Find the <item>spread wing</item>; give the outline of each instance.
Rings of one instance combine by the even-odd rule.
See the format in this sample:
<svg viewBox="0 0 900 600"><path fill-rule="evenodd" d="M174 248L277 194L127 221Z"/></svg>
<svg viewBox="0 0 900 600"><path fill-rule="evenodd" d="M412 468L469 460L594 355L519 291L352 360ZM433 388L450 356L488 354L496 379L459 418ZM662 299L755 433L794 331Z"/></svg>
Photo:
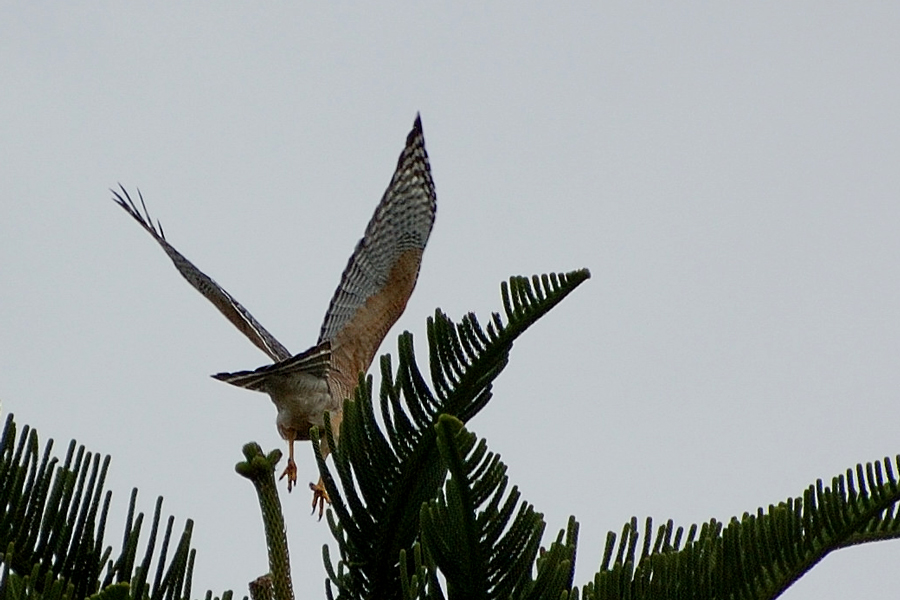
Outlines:
<svg viewBox="0 0 900 600"><path fill-rule="evenodd" d="M121 194L117 190L112 190L115 202L137 221L161 246L184 278L199 292L215 305L218 310L259 348L275 361L280 361L292 357L289 351L280 343L237 301L211 278L206 275L167 242L159 221L154 225L142 197L138 191L143 213L139 211L126 190L120 184Z"/></svg>
<svg viewBox="0 0 900 600"><path fill-rule="evenodd" d="M328 309L320 332L319 341L331 341L335 369L354 379L358 373L367 369L383 338L402 313L415 285L423 252L433 226L436 210L436 198L423 136L421 121L418 114L412 130L408 135L405 147L399 158L396 170L360 241L349 260Z"/></svg>

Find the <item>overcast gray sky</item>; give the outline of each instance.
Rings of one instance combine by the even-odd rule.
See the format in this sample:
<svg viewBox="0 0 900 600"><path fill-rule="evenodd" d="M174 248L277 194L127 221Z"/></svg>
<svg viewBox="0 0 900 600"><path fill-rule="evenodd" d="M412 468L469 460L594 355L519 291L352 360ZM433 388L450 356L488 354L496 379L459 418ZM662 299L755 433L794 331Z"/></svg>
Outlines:
<svg viewBox="0 0 900 600"><path fill-rule="evenodd" d="M380 352L394 351L399 332L411 330L424 356L425 320L438 305L452 316L500 309L499 282L509 276L590 267L594 277L518 341L490 405L469 426L508 462L510 478L545 516L551 537L573 513L582 524L576 581L584 584L596 570L605 537L633 515L684 524L723 519L800 494L807 485L857 464L900 452L900 237L900 115L900 3L776 2L713 6L687 3L401 4L315 6L196 3L167 7L75 2L3 5L0 12L0 393L4 408L62 447L72 438L112 458L116 533L132 486L141 488L140 507L148 513L161 493L168 513L195 519L195 591L236 589L266 570L265 542L252 486L232 472L245 441L282 448L268 397L221 384L209 374L258 367L268 360L183 281L151 239L109 199L111 186L139 187L172 243L226 288L294 353L311 346L346 261L387 184L417 110L421 113L438 196L438 215L414 296ZM900 542L843 550L815 569L784 598L895 598ZM284 499L298 598L324 597L321 545L331 541L326 525L309 517L307 491ZM316 479L310 446L298 446L300 481Z"/></svg>

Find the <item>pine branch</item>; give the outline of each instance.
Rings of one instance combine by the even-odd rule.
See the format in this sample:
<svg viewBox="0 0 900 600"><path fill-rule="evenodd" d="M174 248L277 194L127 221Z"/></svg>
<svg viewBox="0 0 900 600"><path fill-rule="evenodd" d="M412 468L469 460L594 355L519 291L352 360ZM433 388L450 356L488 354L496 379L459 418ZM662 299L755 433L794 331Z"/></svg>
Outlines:
<svg viewBox="0 0 900 600"><path fill-rule="evenodd" d="M156 547L162 507L162 497L157 500L149 537L139 566L135 567L144 515L135 513L137 490L133 490L121 550L113 560L113 547L104 545L103 540L112 493L103 490L111 458L91 453L72 440L62 463L52 455L53 440L48 441L40 455L37 433L26 425L18 436L16 423L10 413L0 438L0 542L2 570L0 574L0 597L80 600L94 594L113 600L127 597L137 600L164 598L188 598L194 553L190 548L192 521L187 521L171 559L166 558L175 519L169 517L163 543ZM158 567L153 585L148 583L150 567L155 560Z"/></svg>
<svg viewBox="0 0 900 600"><path fill-rule="evenodd" d="M249 443L244 446L243 451L246 461L237 464L235 469L238 473L252 482L256 490L262 512L268 551L269 567L268 581L259 578L250 584L254 594L265 594L270 592L274 600L294 600L294 594L291 579L289 553L282 509L274 476L275 466L282 456L281 451L276 449L265 456L257 443Z"/></svg>
<svg viewBox="0 0 900 600"><path fill-rule="evenodd" d="M341 598L395 598L400 592L399 558L401 551L410 552L417 535L420 507L435 496L447 472L438 452L434 427L442 413L467 422L489 402L493 382L506 365L513 341L590 276L587 269L566 274L527 278L515 277L501 287L506 322L496 313L484 329L472 313L456 325L438 309L427 325L433 392L416 365L411 334L405 333L399 338L399 363L395 380L389 356L381 359L380 413L384 424L382 430L376 419L371 393L371 379L360 382L353 400L344 403L340 443L335 449L328 419L324 433L333 452L334 467L340 487L324 461L316 443L314 449L325 486L333 502L329 522L342 555L338 570L329 565L329 585L335 585Z"/></svg>
<svg viewBox="0 0 900 600"><path fill-rule="evenodd" d="M506 467L495 454L488 452L484 440L478 441L456 418L442 415L437 426L438 447L450 475L442 493L421 508L422 543L445 579L450 600L471 598L498 599L512 598L557 599L569 590L574 572L575 523L571 521L569 534L564 542L562 532L549 552L545 552L537 564L537 580L531 578L544 528L542 516L528 503L520 501L520 494L515 486L507 493Z"/></svg>
<svg viewBox="0 0 900 600"><path fill-rule="evenodd" d="M625 525L617 545L615 534L610 533L601 566L593 581L581 589L584 600L631 598L635 599L696 598L776 598L828 554L836 550L865 542L900 538L900 525L896 505L900 498L900 489L888 458L833 478L831 486L825 486L821 480L807 489L803 495L732 520L726 525L713 519L701 526L691 526L685 538L683 527L676 528L670 520L658 529L651 545L652 521L648 519L644 528L644 544L637 556L639 529L636 519ZM900 456L894 462L900 468Z"/></svg>

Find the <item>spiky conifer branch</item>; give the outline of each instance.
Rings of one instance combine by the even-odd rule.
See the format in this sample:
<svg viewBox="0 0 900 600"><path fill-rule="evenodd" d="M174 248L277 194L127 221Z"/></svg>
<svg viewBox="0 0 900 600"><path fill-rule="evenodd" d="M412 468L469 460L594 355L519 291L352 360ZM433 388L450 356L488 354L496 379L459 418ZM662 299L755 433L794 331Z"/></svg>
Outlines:
<svg viewBox="0 0 900 600"><path fill-rule="evenodd" d="M269 573L250 583L251 594L254 598L268 596L276 600L294 600L294 593L291 578L289 553L282 509L274 476L275 466L282 456L282 452L277 449L265 455L258 444L252 442L244 445L243 452L246 460L236 464L235 471L252 482L257 493L262 513L268 552Z"/></svg>
<svg viewBox="0 0 900 600"><path fill-rule="evenodd" d="M427 324L432 388L426 383L415 361L411 334L405 333L399 339L399 363L395 379L389 357L382 357L380 404L383 427L377 423L371 395L371 378L358 385L353 401L344 402L340 444L335 449L328 419L324 433L331 448L339 486L314 444L317 459L336 519L329 515L329 522L342 554L337 570L329 566L329 582L336 587L340 598L396 598L400 593L399 559L401 551L410 552L417 536L420 506L435 497L447 471L438 451L434 427L443 413L467 422L490 400L493 381L507 364L510 348L519 336L591 275L586 269L565 274L512 278L500 287L506 320L495 313L483 329L474 314L468 314L456 325L439 310Z"/></svg>
<svg viewBox="0 0 900 600"><path fill-rule="evenodd" d="M474 598L495 599L517 598L556 600L569 591L574 571L575 534L573 522L565 542L562 533L551 549L536 563L544 525L542 515L526 502L522 501L516 486L506 494L507 483L506 468L497 455L488 452L484 440L479 441L455 418L443 415L436 426L439 450L450 475L441 493L422 507L420 524L422 543L445 578L449 600ZM537 577L532 576L536 565Z"/></svg>
<svg viewBox="0 0 900 600"><path fill-rule="evenodd" d="M832 551L860 543L900 537L900 518L897 513L900 490L890 459L870 463L833 478L831 486L825 486L821 480L807 488L803 495L733 519L725 524L714 519L700 526L692 525L686 535L682 527L676 528L671 520L658 528L654 538L652 521L647 518L641 552L637 554L640 533L636 518L624 526L617 545L615 534L609 533L600 571L582 590L583 600L694 598L700 600L718 598L772 599L777 597ZM900 456L893 463L900 469Z"/></svg>
<svg viewBox="0 0 900 600"><path fill-rule="evenodd" d="M22 598L76 600L99 593L101 598L144 600L152 598L189 598L194 552L190 547L192 521L187 521L171 558L166 560L175 519L169 517L163 542L156 547L163 500L157 500L148 541L138 566L139 540L145 515L136 512L137 490L132 493L121 549L114 559L112 546L104 546L103 538L112 494L103 489L111 458L88 452L72 440L62 464L52 454L53 440L47 441L40 457L37 433L26 425L18 435L13 415L9 414L0 441L0 561L4 567L0 575L0 597L12 599ZM153 583L149 582L151 564L154 560L157 566Z"/></svg>

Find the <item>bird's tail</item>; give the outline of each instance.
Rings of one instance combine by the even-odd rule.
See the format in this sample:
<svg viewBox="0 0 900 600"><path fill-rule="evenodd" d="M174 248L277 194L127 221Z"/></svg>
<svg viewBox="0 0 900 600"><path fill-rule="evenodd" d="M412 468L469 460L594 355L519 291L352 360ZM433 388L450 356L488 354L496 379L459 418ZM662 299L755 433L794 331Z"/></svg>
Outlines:
<svg viewBox="0 0 900 600"><path fill-rule="evenodd" d="M219 373L212 376L216 379L241 387L257 391L264 391L263 387L267 379L274 375L288 375L300 372L310 373L319 377L325 377L331 365L331 341L325 341L301 353L284 360L249 371L243 371L231 373Z"/></svg>

